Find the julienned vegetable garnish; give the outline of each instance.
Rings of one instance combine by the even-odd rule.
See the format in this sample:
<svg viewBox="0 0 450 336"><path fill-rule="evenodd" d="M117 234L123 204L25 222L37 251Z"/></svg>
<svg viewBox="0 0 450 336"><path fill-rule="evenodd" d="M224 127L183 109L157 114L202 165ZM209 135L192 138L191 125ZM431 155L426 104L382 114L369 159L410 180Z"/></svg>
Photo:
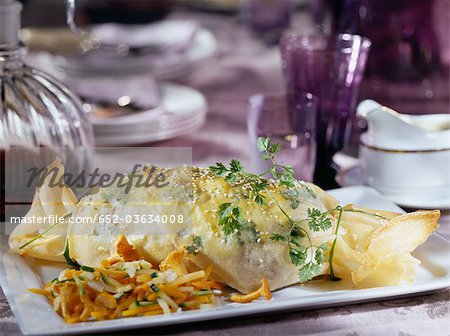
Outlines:
<svg viewBox="0 0 450 336"><path fill-rule="evenodd" d="M129 244L124 236L119 236L116 242L117 250L115 255L103 261L99 267L80 266L76 269L66 269L56 278L45 285L43 289L29 289L32 293L44 295L51 303L54 310L64 318L66 322L70 323L94 320L114 319L120 317L158 315L187 310L210 308L217 304L216 295L221 294L222 284L210 279L212 266L189 273L185 265L188 260L188 253L184 247L172 252L160 266L159 269L153 268L151 264L143 259L141 254ZM243 303L250 302L262 296L269 300L271 296L267 280L262 279L262 288L251 295L241 295L237 294L230 297L230 301Z"/></svg>

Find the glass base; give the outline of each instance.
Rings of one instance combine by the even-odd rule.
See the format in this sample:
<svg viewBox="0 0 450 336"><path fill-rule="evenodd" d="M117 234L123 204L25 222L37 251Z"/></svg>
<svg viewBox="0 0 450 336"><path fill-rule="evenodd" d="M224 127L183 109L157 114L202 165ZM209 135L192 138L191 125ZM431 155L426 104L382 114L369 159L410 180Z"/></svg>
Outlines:
<svg viewBox="0 0 450 336"><path fill-rule="evenodd" d="M330 153L325 154L321 153L318 153L316 161L316 164L314 172L313 181L314 183L324 190L335 189L340 187L336 181L336 175L338 171L339 167L336 163L333 162L333 157L335 153L330 154Z"/></svg>

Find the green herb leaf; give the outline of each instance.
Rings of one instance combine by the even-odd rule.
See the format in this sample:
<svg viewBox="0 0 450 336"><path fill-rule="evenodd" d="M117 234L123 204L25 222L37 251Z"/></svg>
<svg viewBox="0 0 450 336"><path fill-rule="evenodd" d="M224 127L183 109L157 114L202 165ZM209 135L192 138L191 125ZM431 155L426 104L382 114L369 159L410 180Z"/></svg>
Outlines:
<svg viewBox="0 0 450 336"><path fill-rule="evenodd" d="M269 153L273 154L277 154L281 149L282 148L280 144L278 143L271 143L270 141L270 145L268 149Z"/></svg>
<svg viewBox="0 0 450 336"><path fill-rule="evenodd" d="M284 235L277 233L272 233L269 238L274 241L287 241L287 239Z"/></svg>
<svg viewBox="0 0 450 336"><path fill-rule="evenodd" d="M292 263L296 266L303 264L306 260L307 256L307 249L303 247L293 248L291 247L289 250L289 255Z"/></svg>
<svg viewBox="0 0 450 336"><path fill-rule="evenodd" d="M72 267L76 269L80 269L81 266L75 261L71 259L70 255L68 239L66 238L64 251L63 255L65 259L67 264Z"/></svg>
<svg viewBox="0 0 450 336"><path fill-rule="evenodd" d="M203 246L202 239L200 236L194 236L192 240L192 244L187 246L186 249L186 250L189 254L193 254L196 255Z"/></svg>
<svg viewBox="0 0 450 336"><path fill-rule="evenodd" d="M87 272L91 272L91 273L95 271L95 269L91 267L82 265L80 266L80 270L82 270Z"/></svg>
<svg viewBox="0 0 450 336"><path fill-rule="evenodd" d="M231 172L241 172L243 171L243 167L241 163L237 160L231 160L230 164L230 168Z"/></svg>
<svg viewBox="0 0 450 336"><path fill-rule="evenodd" d="M321 264L325 262L326 260L325 252L328 248L328 245L324 244L322 244L318 246L315 252L315 254L314 259L317 264Z"/></svg>
<svg viewBox="0 0 450 336"><path fill-rule="evenodd" d="M264 152L264 151L268 150L270 142L270 138L266 137L258 137L257 142L257 147L260 152Z"/></svg>
<svg viewBox="0 0 450 336"><path fill-rule="evenodd" d="M312 262L309 262L299 269L298 273L299 277L299 281L300 283L304 283L310 280L320 273L320 266Z"/></svg>
<svg viewBox="0 0 450 336"><path fill-rule="evenodd" d="M236 231L240 229L243 220L242 211L239 206L234 206L230 203L222 203L219 207L219 221L218 223L225 235L229 235Z"/></svg>
<svg viewBox="0 0 450 336"><path fill-rule="evenodd" d="M209 166L209 169L213 174L217 176L221 176L225 175L228 171L228 170L223 163L218 162L213 166Z"/></svg>
<svg viewBox="0 0 450 336"><path fill-rule="evenodd" d="M327 213L326 212L322 213L319 209L313 208L309 208L307 211L307 216L308 216L307 220L308 226L313 232L317 232L321 230L325 231L331 228L332 224L331 220L327 217Z"/></svg>
<svg viewBox="0 0 450 336"><path fill-rule="evenodd" d="M262 195L258 193L257 195L256 193L254 200L257 204L262 205L264 205L266 203L265 200L265 196Z"/></svg>

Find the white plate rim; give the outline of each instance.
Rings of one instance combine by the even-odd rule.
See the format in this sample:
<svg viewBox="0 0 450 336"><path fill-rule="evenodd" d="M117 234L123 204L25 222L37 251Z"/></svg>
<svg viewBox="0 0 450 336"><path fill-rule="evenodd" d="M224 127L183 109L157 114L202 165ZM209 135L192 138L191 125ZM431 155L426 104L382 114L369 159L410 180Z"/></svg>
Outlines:
<svg viewBox="0 0 450 336"><path fill-rule="evenodd" d="M176 128L173 128L169 130L164 130L157 133L151 133L134 136L135 137L129 136L96 137L95 142L96 146L130 145L146 143L161 141L189 134L201 127L205 123L206 119L204 115L197 118L197 119Z"/></svg>
<svg viewBox="0 0 450 336"><path fill-rule="evenodd" d="M134 124L138 124L144 122L157 122L159 118L166 118L169 120L182 120L192 118L192 114L198 114L197 110L206 105L206 97L199 91L191 87L183 85L175 84L167 82L161 84L161 98L160 105L151 109L125 115L114 118L106 119L95 117L90 118L95 130L106 132L109 128L113 128L110 132L114 131L114 127L130 126ZM174 111L170 106L170 100L175 98L182 91L184 95L188 95L195 99L198 105L191 111L179 113L181 111Z"/></svg>
<svg viewBox="0 0 450 336"><path fill-rule="evenodd" d="M136 62L136 60L125 62L120 66L122 70L133 71L145 69L150 70L150 74L161 80L169 80L178 79L189 73L191 71L199 64L211 58L216 54L218 47L217 41L213 33L204 27L200 27L195 35L194 40L190 48L184 53L182 58L177 60L176 64L160 65L151 65L151 63L145 62ZM74 63L72 65L65 60L63 56L55 56L57 66L55 67L69 73L75 71L80 73L92 71L92 68L88 66L79 65L76 60L70 60Z"/></svg>

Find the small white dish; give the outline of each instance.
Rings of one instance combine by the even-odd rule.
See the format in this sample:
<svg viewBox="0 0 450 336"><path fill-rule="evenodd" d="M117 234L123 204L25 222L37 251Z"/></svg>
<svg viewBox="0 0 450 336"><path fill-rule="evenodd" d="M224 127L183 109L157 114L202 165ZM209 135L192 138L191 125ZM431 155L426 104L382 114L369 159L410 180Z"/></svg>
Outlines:
<svg viewBox="0 0 450 336"><path fill-rule="evenodd" d="M360 138L359 159L365 183L375 188L386 195L394 195L401 198L405 193L419 199L433 191L440 195L448 196L446 192L450 193L450 114L418 115L413 116L399 113L387 107L370 100L364 100L358 105L357 114L368 121L368 131L362 134Z"/></svg>
<svg viewBox="0 0 450 336"><path fill-rule="evenodd" d="M386 198L400 206L409 208L422 209L442 209L440 210L450 209L450 189L436 190L430 188L427 193L421 194L412 194L405 190L402 194L402 190L398 190L398 194L390 194L382 193ZM336 180L341 187L347 187L360 186L365 184L362 170L360 166L357 165L341 171L336 175Z"/></svg>
<svg viewBox="0 0 450 336"><path fill-rule="evenodd" d="M450 261L448 254L450 242L437 234L433 234L425 243L414 251L413 255L423 261L418 267L415 284L365 289L342 289L343 284L335 282L313 282L303 286L292 286L274 292L271 301L260 300L247 304L224 302L216 309L183 312L165 316L138 317L104 321L67 324L53 310L45 298L28 292L28 288L40 286L54 277L64 266L63 264L47 263L37 263L32 259L9 253L5 236L0 235L0 283L23 334L28 335L45 335L90 334L97 332L109 332L121 330L170 325L260 314L264 314L289 310L302 310L324 308L333 306L396 298L402 296L415 295L449 287L450 283ZM376 191L368 187L361 186L332 190L331 194L340 200L342 204L351 203L366 207L382 210L402 212L397 206L384 198Z"/></svg>

